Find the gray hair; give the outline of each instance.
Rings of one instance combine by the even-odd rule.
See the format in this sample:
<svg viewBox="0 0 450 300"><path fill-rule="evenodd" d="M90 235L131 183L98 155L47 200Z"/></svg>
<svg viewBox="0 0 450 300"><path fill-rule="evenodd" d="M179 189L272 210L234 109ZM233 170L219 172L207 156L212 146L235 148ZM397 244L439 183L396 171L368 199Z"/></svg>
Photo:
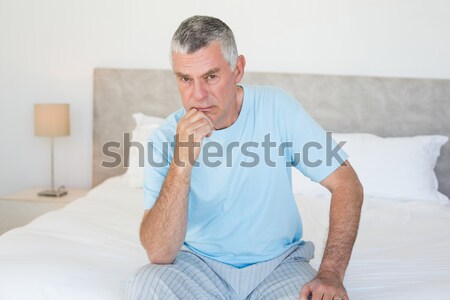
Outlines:
<svg viewBox="0 0 450 300"><path fill-rule="evenodd" d="M173 67L172 53L191 54L204 47L209 46L212 42L216 41L220 42L223 56L232 70L235 68L238 56L238 52L233 33L229 27L222 20L209 16L193 16L183 21L179 26L172 38L170 56L170 61Z"/></svg>

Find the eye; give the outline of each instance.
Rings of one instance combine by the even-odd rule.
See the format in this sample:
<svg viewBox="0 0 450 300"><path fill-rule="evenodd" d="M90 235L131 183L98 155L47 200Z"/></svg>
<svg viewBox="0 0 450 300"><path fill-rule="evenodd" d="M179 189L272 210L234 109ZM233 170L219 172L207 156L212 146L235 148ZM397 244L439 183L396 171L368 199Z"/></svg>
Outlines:
<svg viewBox="0 0 450 300"><path fill-rule="evenodd" d="M188 77L184 76L180 76L178 77L180 81L185 82L189 82L191 79Z"/></svg>
<svg viewBox="0 0 450 300"><path fill-rule="evenodd" d="M207 80L212 80L218 77L216 76L218 75L212 74L208 75L206 77Z"/></svg>

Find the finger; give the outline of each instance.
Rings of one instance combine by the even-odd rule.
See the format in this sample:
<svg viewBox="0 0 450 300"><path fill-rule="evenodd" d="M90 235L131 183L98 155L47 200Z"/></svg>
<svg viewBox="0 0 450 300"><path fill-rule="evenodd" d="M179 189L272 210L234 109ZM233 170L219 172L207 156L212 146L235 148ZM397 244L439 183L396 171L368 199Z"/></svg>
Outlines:
<svg viewBox="0 0 450 300"><path fill-rule="evenodd" d="M195 108L193 109L197 110L197 113L196 111L194 115L196 116L193 118L198 118L200 115L200 117L204 117L211 122L212 125L212 120L210 118L205 112L198 110Z"/></svg>
<svg viewBox="0 0 450 300"><path fill-rule="evenodd" d="M308 285L304 285L301 290L300 293L300 300L309 300L309 296L311 291L310 287Z"/></svg>
<svg viewBox="0 0 450 300"><path fill-rule="evenodd" d="M189 128L191 132L192 131L193 131L204 126L205 126L211 129L212 130L210 123L206 120L202 118L198 120L193 123L192 122Z"/></svg>
<svg viewBox="0 0 450 300"><path fill-rule="evenodd" d="M341 298L344 300L349 300L349 298L348 294L346 294Z"/></svg>
<svg viewBox="0 0 450 300"><path fill-rule="evenodd" d="M209 116L203 113L208 121L209 121L210 124L212 129L214 130L215 128L213 123Z"/></svg>
<svg viewBox="0 0 450 300"><path fill-rule="evenodd" d="M214 126L211 120L207 117L205 120L208 122L208 126L210 130L211 135L213 130L215 130Z"/></svg>
<svg viewBox="0 0 450 300"><path fill-rule="evenodd" d="M187 112L179 121L177 125L177 130L186 127L186 125L190 123L190 119L197 111L197 109L193 108Z"/></svg>
<svg viewBox="0 0 450 300"><path fill-rule="evenodd" d="M180 129L188 134L192 133L194 130L204 125L209 125L207 126L211 127L211 123L209 119L205 117L205 118L201 116L203 115L198 115L195 113L189 117L182 124L182 130L180 126ZM179 127L181 122L178 123ZM213 129L212 127L211 130Z"/></svg>
<svg viewBox="0 0 450 300"><path fill-rule="evenodd" d="M212 131L208 124L207 126L203 126L195 130L195 137L198 138L202 139L209 134L211 134Z"/></svg>
<svg viewBox="0 0 450 300"><path fill-rule="evenodd" d="M192 115L196 112L199 111L195 108L191 108L185 115L185 117L188 117Z"/></svg>
<svg viewBox="0 0 450 300"><path fill-rule="evenodd" d="M316 290L312 292L312 300L323 300L324 293L319 291L320 290Z"/></svg>
<svg viewBox="0 0 450 300"><path fill-rule="evenodd" d="M189 136L193 135L195 141L197 141L201 140L206 136L211 134L212 133L212 129L209 123L204 119L201 119L197 121L189 125L190 126L185 129L185 134L187 134L187 138L190 140Z"/></svg>
<svg viewBox="0 0 450 300"><path fill-rule="evenodd" d="M331 298L329 299L333 300L348 300L348 296L345 294L336 294Z"/></svg>
<svg viewBox="0 0 450 300"><path fill-rule="evenodd" d="M211 126L212 129L214 129L214 125L212 121L204 112L198 111L193 114L193 115L189 117L189 120L191 123L196 121L202 118L203 118L208 121L208 122Z"/></svg>
<svg viewBox="0 0 450 300"><path fill-rule="evenodd" d="M322 298L322 300L333 300L334 298L333 299L333 294L327 293L325 293Z"/></svg>

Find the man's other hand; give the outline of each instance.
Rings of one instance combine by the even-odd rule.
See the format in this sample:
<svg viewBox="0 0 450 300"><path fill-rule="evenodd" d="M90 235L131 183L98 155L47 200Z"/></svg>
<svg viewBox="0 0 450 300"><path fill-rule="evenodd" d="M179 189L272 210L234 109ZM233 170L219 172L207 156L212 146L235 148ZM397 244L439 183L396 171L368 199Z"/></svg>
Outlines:
<svg viewBox="0 0 450 300"><path fill-rule="evenodd" d="M316 278L304 285L300 293L300 300L349 300L346 289L344 287L341 279L337 276L333 274L318 274Z"/></svg>

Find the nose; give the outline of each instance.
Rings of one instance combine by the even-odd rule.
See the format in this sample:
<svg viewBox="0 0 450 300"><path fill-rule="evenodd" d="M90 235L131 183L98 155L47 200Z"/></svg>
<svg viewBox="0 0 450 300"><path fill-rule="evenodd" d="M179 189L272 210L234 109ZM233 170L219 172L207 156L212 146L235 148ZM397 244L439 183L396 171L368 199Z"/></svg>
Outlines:
<svg viewBox="0 0 450 300"><path fill-rule="evenodd" d="M201 101L207 99L208 95L208 92L207 87L205 83L201 81L195 81L194 84L194 99L197 101Z"/></svg>

